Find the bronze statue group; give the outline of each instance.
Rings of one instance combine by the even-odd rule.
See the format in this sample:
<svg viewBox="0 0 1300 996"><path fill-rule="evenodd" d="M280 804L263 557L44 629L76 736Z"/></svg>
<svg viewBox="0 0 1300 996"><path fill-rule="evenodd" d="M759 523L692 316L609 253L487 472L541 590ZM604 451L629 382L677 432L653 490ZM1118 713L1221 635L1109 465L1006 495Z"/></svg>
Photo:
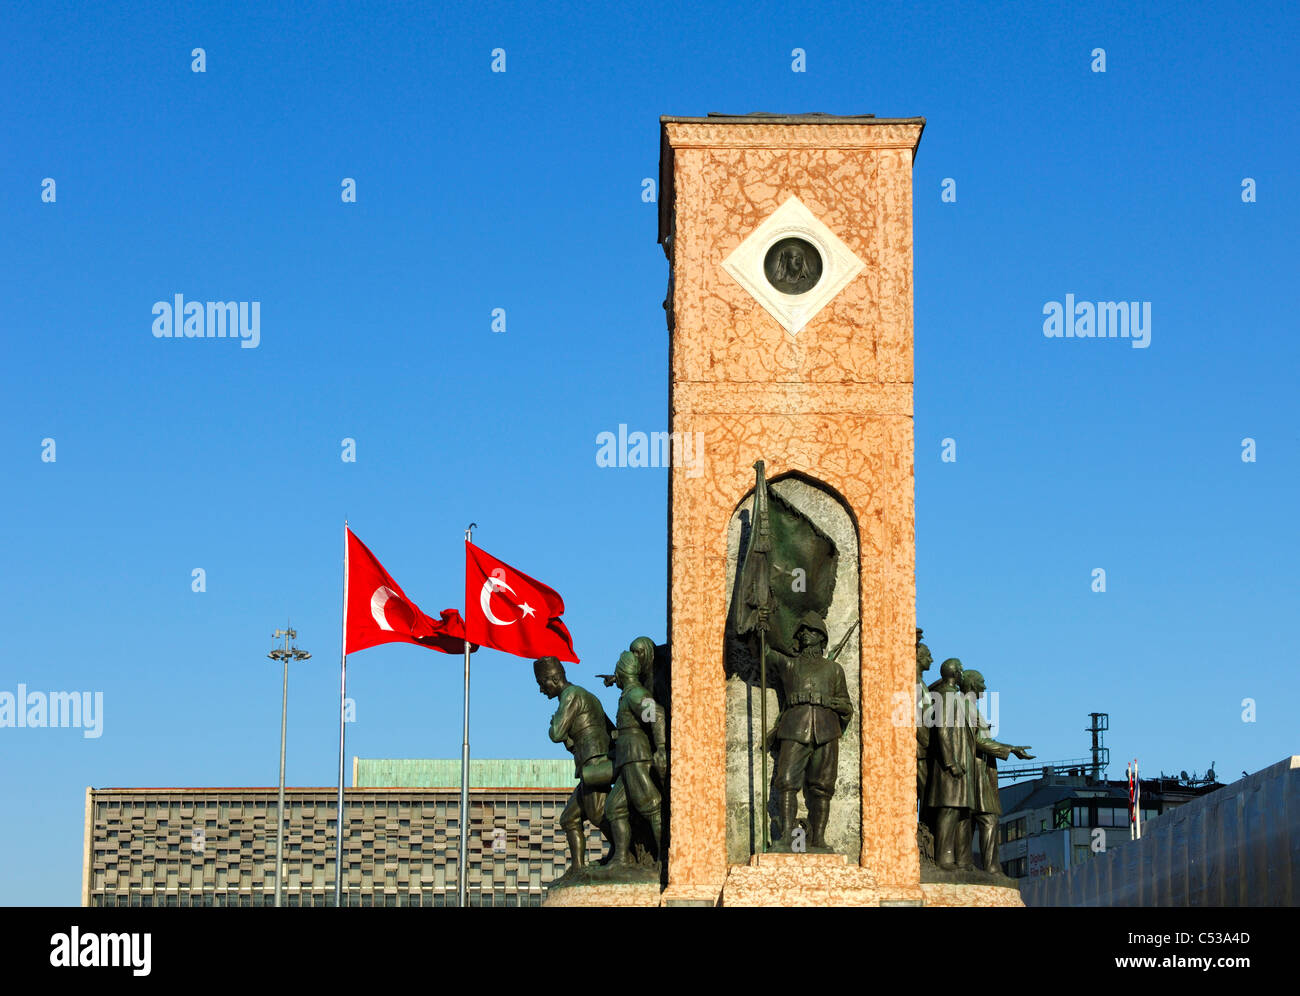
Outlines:
<svg viewBox="0 0 1300 996"><path fill-rule="evenodd" d="M578 783L559 818L571 858L569 875L590 873L584 823L591 822L612 844L612 852L599 863L605 877L615 878L654 872L662 859L665 799L668 773L667 658L649 637L638 637L620 654L613 674L598 676L621 690L614 722L610 720L596 695L568 681L563 665L554 657L542 657L533 664L540 692L559 703L549 725L549 737L572 752ZM996 762L1012 756L1032 760L1028 747L997 742L977 702L987 689L982 675L950 657L940 665L940 679L927 687L924 679L933 657L916 629L918 841L924 865L958 875L976 872L973 853L977 833L984 872L999 876L997 827L1001 811ZM836 650L827 656L827 628L819 614L808 611L795 627L796 656L767 649L768 672L781 684L785 701L774 732L779 745L772 783L777 819L772 851L827 851L826 830L838 769L839 744L855 712ZM796 819L798 792L803 792L808 812L806 840Z"/></svg>
<svg viewBox="0 0 1300 996"><path fill-rule="evenodd" d="M924 868L928 858L943 872L973 873L973 839L978 834L983 870L991 875L1002 875L998 857L998 820L1001 810L998 788L997 761L1013 756L1032 760L1029 747L1004 744L992 739L989 725L976 703L987 688L981 672L963 669L960 659L950 657L940 665L940 679L927 687L923 678L933 659L918 627L916 634L917 700L917 789L919 824L918 839Z"/></svg>
<svg viewBox="0 0 1300 996"><path fill-rule="evenodd" d="M667 719L665 707L654 698L656 647L649 637L637 637L619 657L613 675L602 675L606 685L616 684L621 689L615 722L610 721L599 699L588 690L568 682L563 666L554 656L535 660L534 669L540 692L559 703L548 728L551 741L564 744L574 757L577 784L559 819L570 852L570 875L587 869L584 820L593 823L614 846L601 864L611 877L633 873L637 868L653 869L660 859L663 843L663 803L667 774Z"/></svg>
<svg viewBox="0 0 1300 996"><path fill-rule="evenodd" d="M548 728L551 741L564 744L574 757L577 784L559 819L572 859L567 877L577 874L594 875L586 853L585 823L589 821L612 843L612 852L602 860L597 878L635 877L638 869L649 871L662 860L664 799L667 785L667 658L648 637L637 637L619 657L613 674L598 676L621 689L614 723L610 721L596 695L568 681L563 665L552 656L535 660L534 669L540 692L559 703ZM827 826L838 773L839 744L855 713L842 667L835 661L842 644L827 656L827 628L820 614L807 611L795 628L796 655L787 655L769 647L766 652L770 673L784 691L785 704L773 734L778 744L773 786L778 819L772 851L825 851ZM809 812L806 831L797 820L798 793L802 791Z"/></svg>

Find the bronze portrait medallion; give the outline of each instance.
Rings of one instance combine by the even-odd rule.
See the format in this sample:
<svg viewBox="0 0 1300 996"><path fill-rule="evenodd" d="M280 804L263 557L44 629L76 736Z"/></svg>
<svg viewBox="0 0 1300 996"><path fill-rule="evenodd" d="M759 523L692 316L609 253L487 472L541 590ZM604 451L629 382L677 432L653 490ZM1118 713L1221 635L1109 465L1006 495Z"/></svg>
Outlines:
<svg viewBox="0 0 1300 996"><path fill-rule="evenodd" d="M768 280L778 291L793 295L803 294L816 285L822 274L823 265L820 253L809 241L798 237L789 237L778 240L767 252L764 261L764 271Z"/></svg>

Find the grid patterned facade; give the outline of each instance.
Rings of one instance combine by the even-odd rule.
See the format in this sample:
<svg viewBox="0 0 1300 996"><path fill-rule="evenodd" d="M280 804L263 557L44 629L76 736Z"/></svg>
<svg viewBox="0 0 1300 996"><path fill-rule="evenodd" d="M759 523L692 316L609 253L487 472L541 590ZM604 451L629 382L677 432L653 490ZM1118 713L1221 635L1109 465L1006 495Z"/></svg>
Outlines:
<svg viewBox="0 0 1300 996"><path fill-rule="evenodd" d="M87 788L82 906L251 906L272 904L275 884L277 788ZM460 816L457 788L375 788L348 788L345 795L344 892L347 906L456 906ZM548 884L567 870L569 854L557 820L572 788L470 788L469 905L540 906ZM333 905L337 788L287 788L283 878L285 906ZM595 830L589 833L589 855L602 853Z"/></svg>

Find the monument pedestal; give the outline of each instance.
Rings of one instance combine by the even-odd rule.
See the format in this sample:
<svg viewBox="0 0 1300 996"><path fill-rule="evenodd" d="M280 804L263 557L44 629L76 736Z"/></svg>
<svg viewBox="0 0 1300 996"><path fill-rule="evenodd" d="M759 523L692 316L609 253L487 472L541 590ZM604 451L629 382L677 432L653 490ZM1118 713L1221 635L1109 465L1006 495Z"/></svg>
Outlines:
<svg viewBox="0 0 1300 996"><path fill-rule="evenodd" d="M922 905L937 907L1025 907L1017 887L936 883L923 883L920 887L923 897Z"/></svg>
<svg viewBox="0 0 1300 996"><path fill-rule="evenodd" d="M718 907L724 884L723 880L716 882L700 882L683 885L669 885L661 895L661 905L665 907Z"/></svg>
<svg viewBox="0 0 1300 996"><path fill-rule="evenodd" d="M722 893L721 906L877 906L880 902L880 893L871 872L855 864L851 866L846 857L838 854L769 854L753 854L747 865L732 865Z"/></svg>
<svg viewBox="0 0 1300 996"><path fill-rule="evenodd" d="M723 888L719 906L780 906L803 907L841 906L922 906L955 907L978 906L1019 907L1024 905L1016 888L982 885L923 883L916 887L897 886L881 890L866 869L849 863L845 856L834 854L769 854L754 854L747 865L733 865Z"/></svg>
<svg viewBox="0 0 1300 996"><path fill-rule="evenodd" d="M640 883L618 883L563 886L549 890L546 899L542 902L542 907L659 907L661 887L657 882Z"/></svg>

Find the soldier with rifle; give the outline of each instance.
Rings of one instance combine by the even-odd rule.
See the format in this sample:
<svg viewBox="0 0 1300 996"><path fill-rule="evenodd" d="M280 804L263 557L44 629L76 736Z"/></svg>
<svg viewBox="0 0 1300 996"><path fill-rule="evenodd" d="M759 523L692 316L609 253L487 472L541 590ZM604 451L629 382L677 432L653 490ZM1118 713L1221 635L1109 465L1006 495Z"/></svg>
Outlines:
<svg viewBox="0 0 1300 996"><path fill-rule="evenodd" d="M656 855L661 857L662 833L661 807L662 793L652 774L657 775L661 783L666 776L667 766L666 742L666 719L663 708L654 701L648 689L640 683L641 662L635 654L629 651L621 654L616 665L614 678L621 691L616 717L614 752L615 781L605 807L614 849L611 861L614 865L634 863L629 844L632 836L631 809L648 823Z"/></svg>
<svg viewBox="0 0 1300 996"><path fill-rule="evenodd" d="M776 735L780 745L773 781L780 821L780 833L773 843L782 851L791 849L798 805L797 794L802 789L808 812L808 849L826 850L825 836L838 773L839 743L854 713L843 668L834 660L852 632L852 627L830 657L824 655L828 635L824 621L816 612L806 612L794 635L800 652L791 658L775 649L767 650L767 662L784 690L785 707L777 722Z"/></svg>

